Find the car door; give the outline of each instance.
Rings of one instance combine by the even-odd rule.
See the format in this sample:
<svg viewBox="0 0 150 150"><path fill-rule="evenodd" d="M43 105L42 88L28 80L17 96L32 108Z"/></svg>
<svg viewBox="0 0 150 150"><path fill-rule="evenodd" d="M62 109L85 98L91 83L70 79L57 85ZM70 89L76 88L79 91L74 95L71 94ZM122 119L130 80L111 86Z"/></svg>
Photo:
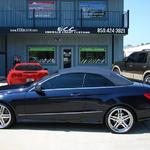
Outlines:
<svg viewBox="0 0 150 150"><path fill-rule="evenodd" d="M82 88L84 75L83 73L69 73L71 74L66 74L58 75L49 79L39 84L42 88L42 92L43 93L39 94L34 89L28 92L25 97L26 103L25 109L26 113L24 116L28 119L42 121L62 121L78 119L75 117L79 116L80 112L84 111L85 102L84 101L82 93L80 91L81 86Z"/></svg>
<svg viewBox="0 0 150 150"><path fill-rule="evenodd" d="M124 70L122 71L122 75L128 78L133 79L134 79L134 74L133 69L137 69L133 67L135 66L134 65L137 61L139 53L137 52L133 53L126 59Z"/></svg>
<svg viewBox="0 0 150 150"><path fill-rule="evenodd" d="M92 123L93 122L98 122L103 121L100 119L102 119L105 112L108 108L108 104L107 106L105 102L110 97L112 97L112 93L111 91L113 90L114 84L109 80L103 76L102 75L94 74L87 73L85 77L83 88L85 89L84 97L85 103L86 101L85 109L87 110L88 114L85 119Z"/></svg>
<svg viewBox="0 0 150 150"><path fill-rule="evenodd" d="M148 69L148 60L147 62L148 57L148 53L144 52L139 52L139 54L137 60L133 65L133 70L132 70L134 75L134 79L137 80L143 80L143 76L144 72Z"/></svg>

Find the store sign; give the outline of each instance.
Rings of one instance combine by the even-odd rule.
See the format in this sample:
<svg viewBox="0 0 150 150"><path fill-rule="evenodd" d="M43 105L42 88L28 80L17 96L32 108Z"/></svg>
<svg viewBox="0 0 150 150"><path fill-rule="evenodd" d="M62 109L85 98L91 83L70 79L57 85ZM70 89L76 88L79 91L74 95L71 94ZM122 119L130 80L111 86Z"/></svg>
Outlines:
<svg viewBox="0 0 150 150"><path fill-rule="evenodd" d="M68 26L64 27L53 27L47 28L43 27L35 28L5 28L0 31L0 32L17 33L34 33L51 34L128 34L128 28L100 28L101 27L97 28L83 27L84 28L76 27L78 28L73 27L69 27Z"/></svg>
<svg viewBox="0 0 150 150"><path fill-rule="evenodd" d="M55 33L66 34L90 34L90 31L86 30L80 30L79 28L71 27L58 27L57 30L53 31L54 30L49 30L45 31L45 34Z"/></svg>
<svg viewBox="0 0 150 150"><path fill-rule="evenodd" d="M57 31L60 33L73 33L77 31L74 27L63 27L65 28L61 27L58 27Z"/></svg>

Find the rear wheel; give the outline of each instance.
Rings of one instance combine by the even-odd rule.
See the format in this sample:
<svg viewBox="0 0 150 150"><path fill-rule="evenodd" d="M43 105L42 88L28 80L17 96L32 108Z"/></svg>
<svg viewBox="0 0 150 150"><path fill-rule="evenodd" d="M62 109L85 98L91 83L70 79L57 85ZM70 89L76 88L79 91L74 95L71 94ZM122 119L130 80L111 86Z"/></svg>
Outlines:
<svg viewBox="0 0 150 150"><path fill-rule="evenodd" d="M110 130L111 132L120 134L127 133L133 126L135 121L134 116L131 110L125 107L115 107L111 109L107 114L105 120L107 126Z"/></svg>
<svg viewBox="0 0 150 150"><path fill-rule="evenodd" d="M14 121L14 116L10 108L7 106L1 103L0 104L0 129L2 129L10 127Z"/></svg>

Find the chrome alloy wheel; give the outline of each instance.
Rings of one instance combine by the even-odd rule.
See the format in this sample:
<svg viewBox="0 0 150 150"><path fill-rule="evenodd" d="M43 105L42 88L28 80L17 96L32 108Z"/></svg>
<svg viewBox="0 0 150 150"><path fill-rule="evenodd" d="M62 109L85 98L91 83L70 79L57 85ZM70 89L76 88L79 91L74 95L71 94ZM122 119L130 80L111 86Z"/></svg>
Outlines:
<svg viewBox="0 0 150 150"><path fill-rule="evenodd" d="M134 123L134 119L133 115L128 109L119 107L117 108L111 110L113 111L110 111L110 112L107 119L107 124L110 129L115 133L125 133L129 131L132 127Z"/></svg>
<svg viewBox="0 0 150 150"><path fill-rule="evenodd" d="M6 128L7 127L11 124L12 120L12 116L10 111L5 105L1 104L0 105L0 129Z"/></svg>

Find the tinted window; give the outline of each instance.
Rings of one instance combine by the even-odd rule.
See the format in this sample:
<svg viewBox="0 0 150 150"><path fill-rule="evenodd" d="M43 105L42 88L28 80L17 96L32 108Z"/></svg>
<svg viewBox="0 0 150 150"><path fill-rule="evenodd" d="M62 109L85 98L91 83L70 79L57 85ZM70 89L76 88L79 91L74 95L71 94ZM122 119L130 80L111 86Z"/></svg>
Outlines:
<svg viewBox="0 0 150 150"><path fill-rule="evenodd" d="M42 70L42 67L37 65L19 65L21 66L17 66L15 69L15 70L22 71L35 71Z"/></svg>
<svg viewBox="0 0 150 150"><path fill-rule="evenodd" d="M113 86L114 85L111 81L100 75L94 74L86 74L85 80L84 83L84 87L96 87L109 86Z"/></svg>
<svg viewBox="0 0 150 150"><path fill-rule="evenodd" d="M73 88L82 87L83 84L83 80L84 74L76 73L78 74L66 74L55 77L43 83L42 86L43 89L48 89L63 88Z"/></svg>
<svg viewBox="0 0 150 150"><path fill-rule="evenodd" d="M146 63L147 57L147 53L139 53L138 60L137 62L140 63Z"/></svg>
<svg viewBox="0 0 150 150"><path fill-rule="evenodd" d="M127 61L130 62L137 62L138 60L139 53L133 53L128 57Z"/></svg>

